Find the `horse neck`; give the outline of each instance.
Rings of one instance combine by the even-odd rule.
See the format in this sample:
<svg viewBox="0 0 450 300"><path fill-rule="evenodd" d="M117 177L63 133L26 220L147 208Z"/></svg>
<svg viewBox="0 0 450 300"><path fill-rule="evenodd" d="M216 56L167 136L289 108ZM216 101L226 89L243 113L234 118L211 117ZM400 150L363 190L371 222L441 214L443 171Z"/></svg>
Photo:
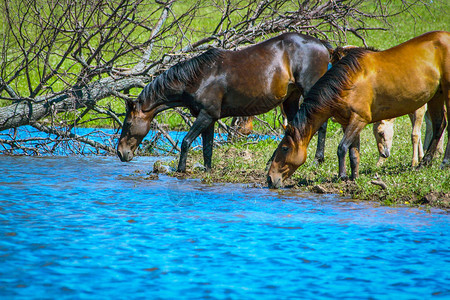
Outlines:
<svg viewBox="0 0 450 300"><path fill-rule="evenodd" d="M308 112L305 105L302 104L296 116L293 121L293 126L299 130L300 135L304 140L308 145L314 135L319 129L332 115L331 108L325 107L318 110Z"/></svg>
<svg viewBox="0 0 450 300"><path fill-rule="evenodd" d="M157 99L148 99L144 101L143 108L144 111L150 111L155 110L157 114L158 113L163 111L167 109L176 107L183 106L182 97L182 92L178 93L180 94L165 94L164 97L154 97Z"/></svg>

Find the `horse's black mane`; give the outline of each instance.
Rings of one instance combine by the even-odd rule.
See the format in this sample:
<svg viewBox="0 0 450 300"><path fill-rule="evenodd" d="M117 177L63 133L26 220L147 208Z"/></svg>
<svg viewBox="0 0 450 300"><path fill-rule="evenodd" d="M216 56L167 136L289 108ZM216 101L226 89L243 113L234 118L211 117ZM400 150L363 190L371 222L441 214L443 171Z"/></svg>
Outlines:
<svg viewBox="0 0 450 300"><path fill-rule="evenodd" d="M160 99L165 100L167 92L179 92L185 85L198 77L202 73L203 68L215 62L222 55L224 51L219 49L213 48L204 53L185 61L176 64L163 73L158 76L142 90L138 98L141 103L149 99Z"/></svg>
<svg viewBox="0 0 450 300"><path fill-rule="evenodd" d="M341 99L341 93L352 85L350 79L352 75L360 69L359 59L365 55L366 53L375 51L374 49L362 48L353 48L348 50L348 54L338 62L319 79L307 94L296 115L292 123L293 126L298 128L302 132L305 128L304 123L312 117L315 113L319 113L327 108L337 108Z"/></svg>

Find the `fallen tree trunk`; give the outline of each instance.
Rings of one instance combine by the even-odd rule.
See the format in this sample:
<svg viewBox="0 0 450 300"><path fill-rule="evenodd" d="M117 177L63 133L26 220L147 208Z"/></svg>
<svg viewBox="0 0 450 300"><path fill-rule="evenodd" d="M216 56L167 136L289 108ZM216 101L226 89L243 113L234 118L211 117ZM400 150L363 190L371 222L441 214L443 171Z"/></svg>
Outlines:
<svg viewBox="0 0 450 300"><path fill-rule="evenodd" d="M86 86L79 88L75 88L69 91L56 95L49 95L35 98L34 100L25 100L19 101L11 105L4 107L0 107L0 131L25 125L28 125L41 119L51 114L63 111L77 109L82 107L93 106L100 100L115 94L114 93L136 87L142 87L150 81L150 76L135 76L127 78L115 79L111 77L105 78Z"/></svg>

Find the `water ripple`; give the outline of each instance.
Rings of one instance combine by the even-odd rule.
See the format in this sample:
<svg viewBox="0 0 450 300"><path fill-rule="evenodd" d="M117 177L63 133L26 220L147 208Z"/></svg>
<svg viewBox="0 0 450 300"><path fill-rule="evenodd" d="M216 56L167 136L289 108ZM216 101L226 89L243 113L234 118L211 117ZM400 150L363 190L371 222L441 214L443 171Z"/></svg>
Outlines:
<svg viewBox="0 0 450 300"><path fill-rule="evenodd" d="M317 195L293 191L273 191L228 184L205 185L196 180L178 179L162 176L155 180L144 179L153 162L153 158L140 158L126 165L111 157L0 157L0 164L5 166L0 184L0 297L9 298L94 298L257 298L275 299L284 298L412 298L449 297L450 217L444 211L434 210L430 213L418 209L381 207L373 203L344 200L334 195Z"/></svg>

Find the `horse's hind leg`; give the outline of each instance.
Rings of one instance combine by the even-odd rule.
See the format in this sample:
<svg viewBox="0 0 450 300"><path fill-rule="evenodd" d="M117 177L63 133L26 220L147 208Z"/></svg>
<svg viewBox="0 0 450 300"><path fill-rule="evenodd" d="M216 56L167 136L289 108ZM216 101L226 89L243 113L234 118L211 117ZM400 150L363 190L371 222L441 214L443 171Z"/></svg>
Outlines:
<svg viewBox="0 0 450 300"><path fill-rule="evenodd" d="M429 114L428 110L425 115L426 130L425 137L423 144L423 151L426 152L430 145L433 133L432 124ZM437 156L444 153L444 136L443 134L438 144L437 150L435 154L435 156Z"/></svg>
<svg viewBox="0 0 450 300"><path fill-rule="evenodd" d="M302 95L301 90L295 90L285 99L281 106L281 112L286 118L288 122L291 122L294 118L298 111L301 95Z"/></svg>
<svg viewBox="0 0 450 300"><path fill-rule="evenodd" d="M192 143L199 135L210 127L214 125L214 121L209 114L202 110L193 124L189 131L183 139L181 146L181 150L179 162L177 170L179 172L185 172L186 170L187 153ZM212 154L212 148L211 150L211 156Z"/></svg>
<svg viewBox="0 0 450 300"><path fill-rule="evenodd" d="M433 97L427 104L428 108L428 112L430 116L432 123L433 135L430 144L426 153L419 165L420 168L427 165L431 165L433 157L434 157L438 144L446 125L446 122L444 110L444 99L443 94L440 88ZM448 151L448 144L447 149Z"/></svg>

